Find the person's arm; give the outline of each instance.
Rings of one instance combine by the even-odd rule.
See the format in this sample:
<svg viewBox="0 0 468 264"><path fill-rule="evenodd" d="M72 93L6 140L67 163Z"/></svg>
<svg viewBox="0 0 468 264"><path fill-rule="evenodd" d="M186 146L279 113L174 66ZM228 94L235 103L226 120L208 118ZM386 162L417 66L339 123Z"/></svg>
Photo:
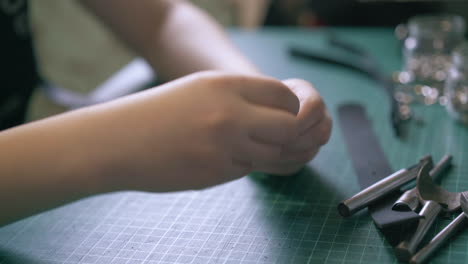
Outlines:
<svg viewBox="0 0 468 264"><path fill-rule="evenodd" d="M137 1L119 0L81 0L81 2L91 10L115 32L148 60L163 78L170 79L201 70L217 70L247 74L257 74L261 73L234 46L229 40L219 25L202 11L186 1L178 0L141 0ZM301 107L297 118L301 124L300 136L296 140L285 146L281 157L274 162L262 165L262 171L277 174L290 174L302 168L304 164L315 156L321 146L327 142L330 135L331 121L321 97L311 84L302 80L290 80L285 83L296 95L300 99Z"/></svg>
<svg viewBox="0 0 468 264"><path fill-rule="evenodd" d="M199 73L168 83L163 86L100 105L90 107L0 132L0 226L21 218L92 194L127 189L153 191L166 191L201 188L238 178L253 170L284 174L291 173L305 164L329 138L331 123L320 96L309 83L299 80L280 82L271 78L260 77L255 69L226 39L219 28L198 12L194 13L208 29L197 28L197 23L174 23L164 20L164 9L154 17L152 11L175 7L167 1L86 0L90 6L100 6L100 15L115 17L105 19L137 49L149 59L155 44L167 53L151 62L164 72L167 79L192 72L210 68L240 73L236 75L228 74ZM183 32L194 31L199 35L184 39L165 27L179 29ZM183 12L196 9L183 3L177 3L178 11L173 16L184 18ZM160 35L144 35L157 27ZM163 19L165 26L158 25L156 18ZM105 12L107 3L112 11ZM138 32L138 24L145 28ZM204 32L211 32L215 36L211 37Z"/></svg>
<svg viewBox="0 0 468 264"><path fill-rule="evenodd" d="M281 146L297 136L298 123L295 117L299 107L298 99L284 84L271 78L215 73L197 73L155 88L106 103L74 111L0 132L0 226L21 218L37 213L89 195L120 190L138 190L159 192L202 188L235 179L259 168L257 164L272 162L280 157Z"/></svg>
<svg viewBox="0 0 468 264"><path fill-rule="evenodd" d="M178 0L141 0L137 1L119 0L81 0L81 2L122 39L147 60L164 79L169 80L177 78L190 73L206 70L219 70L249 74L258 72L257 68L245 58L229 40L220 25L198 8L186 1Z"/></svg>
<svg viewBox="0 0 468 264"><path fill-rule="evenodd" d="M263 25L264 21L270 5L271 0L251 0L247 1L243 0L232 0L234 4L237 8L236 9L236 16L238 20L239 26L251 29L255 29Z"/></svg>

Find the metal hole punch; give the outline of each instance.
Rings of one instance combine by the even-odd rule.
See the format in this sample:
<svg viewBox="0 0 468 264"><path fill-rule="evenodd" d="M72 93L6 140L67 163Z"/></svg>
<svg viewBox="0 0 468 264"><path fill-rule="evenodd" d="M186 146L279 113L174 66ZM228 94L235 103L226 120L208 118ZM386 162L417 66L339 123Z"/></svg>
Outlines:
<svg viewBox="0 0 468 264"><path fill-rule="evenodd" d="M416 164L407 168L402 169L379 181L339 204L338 211L343 217L347 217L368 206L377 203L388 194L401 188L412 180L416 179L416 187L410 190L406 191L394 205L394 209L398 209L416 211L422 204L422 208L419 212L419 219L415 230L410 237L400 242L394 249L395 254L398 260L413 263L420 263L424 261L460 229L468 223L468 191L464 193L456 193L450 192L441 187L434 182L439 176L451 166L452 159L452 155L446 155L433 167L432 156L425 156ZM461 206L464 212L459 216L418 252L421 243L438 216L443 215L449 215L460 209Z"/></svg>
<svg viewBox="0 0 468 264"><path fill-rule="evenodd" d="M462 209L462 213L457 217L441 231L425 246L420 250L410 259L410 263L415 264L423 263L425 261L433 254L451 238L457 234L461 230L467 226L468 222L468 190L460 194L460 205Z"/></svg>
<svg viewBox="0 0 468 264"><path fill-rule="evenodd" d="M455 193L449 192L436 184L434 182L429 172L430 170L429 166L423 166L417 178L417 192L420 200L424 205L419 214L421 217L415 232L408 239L401 242L395 249L395 254L400 261L410 261L417 250L422 240L426 235L438 215L443 214L449 214L454 212L460 208L460 193Z"/></svg>
<svg viewBox="0 0 468 264"><path fill-rule="evenodd" d="M416 178L418 173L425 164L431 164L432 168L432 159L429 155L421 159L419 163L408 168L402 169L371 185L350 198L340 203L337 208L340 215L344 217L348 217L360 210L378 201L390 193L400 188L405 184Z"/></svg>
<svg viewBox="0 0 468 264"><path fill-rule="evenodd" d="M416 187L411 189L404 192L397 201L393 205L392 209L398 211L416 211L420 207L421 203ZM444 172L450 168L452 164L452 155L445 155L434 167L429 173L432 179L436 181L442 174Z"/></svg>

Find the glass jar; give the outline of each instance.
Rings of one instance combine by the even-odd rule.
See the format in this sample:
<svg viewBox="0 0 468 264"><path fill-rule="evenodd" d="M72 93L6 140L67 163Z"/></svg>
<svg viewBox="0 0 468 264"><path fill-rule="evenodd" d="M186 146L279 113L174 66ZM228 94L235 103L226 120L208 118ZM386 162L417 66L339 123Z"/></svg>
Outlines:
<svg viewBox="0 0 468 264"><path fill-rule="evenodd" d="M462 17L454 15L424 15L411 18L408 23L408 35L403 43L404 71L407 75L407 92L413 96L415 100L429 105L437 102L444 90L444 85L451 63L451 53L456 46L460 44L463 40L465 32L465 22Z"/></svg>
<svg viewBox="0 0 468 264"><path fill-rule="evenodd" d="M452 66L450 67L448 76L445 85L445 97L447 110L451 116L465 124L468 125L468 42L464 42L456 48L452 54Z"/></svg>

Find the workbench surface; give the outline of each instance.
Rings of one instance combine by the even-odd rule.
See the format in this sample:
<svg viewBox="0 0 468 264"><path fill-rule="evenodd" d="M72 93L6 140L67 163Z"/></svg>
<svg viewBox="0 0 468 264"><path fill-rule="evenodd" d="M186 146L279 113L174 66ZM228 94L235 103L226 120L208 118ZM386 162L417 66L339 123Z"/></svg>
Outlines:
<svg viewBox="0 0 468 264"><path fill-rule="evenodd" d="M436 161L447 153L454 155L454 168L443 178L442 185L452 191L468 190L468 145L468 129L450 119L442 106L416 107L416 112L423 122L409 124L406 138L402 140L394 137L388 118L388 101L383 91L372 81L351 71L333 66L296 60L288 55L288 46L293 44L308 48L332 52L326 44L325 37L331 31L343 38L364 47L379 60L387 73L401 69L401 58L398 44L389 28L361 28L308 30L271 28L255 32L230 31L231 37L239 46L265 73L281 79L297 77L311 81L322 94L334 120L334 129L330 142L300 174L289 178L254 174L236 181L205 190L162 194L131 192L114 193L88 198L18 222L0 229L0 263L195 263L397 263L390 246L384 239L365 211L347 219L340 218L336 209L338 202L357 192L359 187L337 120L337 105L347 102L358 102L365 106L384 151L394 170L416 163L423 155L432 154ZM432 263L468 263L468 231L464 231L434 257ZM450 220L439 220L429 234L433 235Z"/></svg>

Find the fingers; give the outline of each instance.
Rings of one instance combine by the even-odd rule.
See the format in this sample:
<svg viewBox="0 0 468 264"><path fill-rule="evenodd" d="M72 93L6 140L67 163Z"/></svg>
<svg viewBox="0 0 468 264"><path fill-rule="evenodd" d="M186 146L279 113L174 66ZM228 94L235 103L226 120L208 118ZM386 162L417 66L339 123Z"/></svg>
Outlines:
<svg viewBox="0 0 468 264"><path fill-rule="evenodd" d="M315 157L322 145L326 144L330 137L332 124L331 120L327 112L324 117L319 122L319 123L309 129L293 141L283 146L280 157L275 160L275 155L271 154L262 156L268 158L257 160L252 165L256 170L278 175L290 175L300 170L304 165Z"/></svg>
<svg viewBox="0 0 468 264"><path fill-rule="evenodd" d="M251 168L255 168L257 164L267 163L276 161L280 159L281 155L281 146L277 145L267 144L258 142L253 140L248 140L250 141L246 144L244 146L241 153L243 153L242 157L236 157L236 159L239 163L248 164Z"/></svg>
<svg viewBox="0 0 468 264"><path fill-rule="evenodd" d="M285 85L281 82L274 79L261 77L240 76L236 78L242 82L240 86L238 82L233 89L238 90L243 97L252 104L257 105L280 109L291 113L295 115L299 112L299 101L295 94Z"/></svg>
<svg viewBox="0 0 468 264"><path fill-rule="evenodd" d="M311 127L301 134L298 137L295 141L285 146L285 152L290 153L301 152L309 150L326 144L330 138L332 127L332 122L328 112L326 112L322 117L318 122L318 123Z"/></svg>
<svg viewBox="0 0 468 264"><path fill-rule="evenodd" d="M301 102L305 99L311 97L319 97L319 93L316 90L312 85L312 84L304 80L300 79L288 79L281 82L286 85L290 90L291 89Z"/></svg>
<svg viewBox="0 0 468 264"><path fill-rule="evenodd" d="M260 143L279 145L283 145L296 139L299 133L297 118L291 114L280 110L259 106L250 108L253 110L249 112L250 116L246 119L248 130L248 134L251 139Z"/></svg>
<svg viewBox="0 0 468 264"><path fill-rule="evenodd" d="M300 123L300 131L302 132L308 129L313 126L320 121L325 114L326 108L322 98L317 91L311 84L306 81L298 79L290 79L282 82L292 90L298 98L300 102L300 109L297 117Z"/></svg>
<svg viewBox="0 0 468 264"><path fill-rule="evenodd" d="M264 171L278 175L290 175L301 169L304 165L315 157L322 145L326 144L330 137L331 127L331 120L328 115L328 112L317 125L309 129L296 140L290 144L284 146L280 159L275 163L268 163L263 166Z"/></svg>
<svg viewBox="0 0 468 264"><path fill-rule="evenodd" d="M299 170L316 155L320 147L329 140L331 128L331 120L326 110L324 102L316 90L308 82L301 80L287 80L282 83L273 79L255 76L223 75L223 78L216 79L215 87L222 87L228 91L232 91L247 103L239 108L244 115L240 121L241 129L237 131L239 136L243 134L232 147L233 159L233 165L244 171L255 170L282 175L290 174Z"/></svg>
<svg viewBox="0 0 468 264"><path fill-rule="evenodd" d="M264 172L276 175L284 176L291 175L297 172L305 166L309 161L313 159L318 152L319 148L314 149L306 152L298 153L294 156L289 155L275 162L267 162L263 163L255 164L255 170Z"/></svg>
<svg viewBox="0 0 468 264"><path fill-rule="evenodd" d="M246 158L241 158L241 159L233 157L232 160L232 168L230 169L230 173L228 174L227 181L238 178L244 176L253 171L253 167L252 162L245 159Z"/></svg>
<svg viewBox="0 0 468 264"><path fill-rule="evenodd" d="M318 152L320 148L320 146L316 146L303 151L301 151L289 152L283 149L282 153L281 154L281 160L280 164L302 164L302 165L310 161Z"/></svg>
<svg viewBox="0 0 468 264"><path fill-rule="evenodd" d="M330 137L332 126L332 122L321 97L311 84L303 80L291 79L283 82L298 98L300 102L300 109L296 119L297 121L297 128L299 132L298 136L293 140L284 145L279 159L275 161L268 161L255 164L257 170L278 175L289 175L298 171L317 154L321 146L327 143Z"/></svg>

